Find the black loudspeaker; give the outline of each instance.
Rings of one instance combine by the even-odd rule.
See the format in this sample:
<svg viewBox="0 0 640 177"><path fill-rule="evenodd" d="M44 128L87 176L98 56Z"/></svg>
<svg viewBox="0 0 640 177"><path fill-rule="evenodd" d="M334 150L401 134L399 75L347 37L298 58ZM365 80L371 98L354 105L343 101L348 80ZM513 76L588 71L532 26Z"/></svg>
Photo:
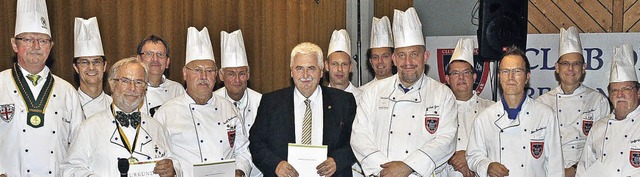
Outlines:
<svg viewBox="0 0 640 177"><path fill-rule="evenodd" d="M527 31L528 20L527 22L528 8L528 0L480 0L480 10L479 27L477 32L479 44L479 53L482 59L486 61L496 60L500 60L506 48L514 45L525 51L526 47Z"/></svg>

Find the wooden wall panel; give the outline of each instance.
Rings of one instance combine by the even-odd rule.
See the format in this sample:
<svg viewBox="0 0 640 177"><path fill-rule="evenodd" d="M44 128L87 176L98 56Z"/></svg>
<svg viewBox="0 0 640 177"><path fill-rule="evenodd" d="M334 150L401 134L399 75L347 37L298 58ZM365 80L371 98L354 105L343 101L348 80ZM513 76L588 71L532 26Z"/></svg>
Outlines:
<svg viewBox="0 0 640 177"><path fill-rule="evenodd" d="M251 71L250 87L263 93L290 86L289 61L290 50L297 44L306 41L316 43L326 50L333 29L345 28L346 1L310 0L293 1L289 0L195 0L191 1L151 0L140 1L130 0L116 0L112 1L98 0L81 0L47 1L52 28L52 34L55 45L51 54L55 61L50 67L53 73L77 85L73 80L74 71L69 69L72 64L73 50L73 33L74 17L90 18L97 15L105 52L109 66L122 58L135 55L138 42L143 38L151 34L156 34L168 40L171 52L170 57L171 61L168 75L170 79L182 82L181 70L184 64L186 36L187 27L192 26L200 29L207 26L213 44L215 56L219 66L220 56L220 30L229 32L242 29ZM0 62L0 71L11 67L10 59L14 54L10 46L10 39L14 33L16 0L0 0L0 18L6 25L0 26L0 57L4 58L5 62Z"/></svg>
<svg viewBox="0 0 640 177"><path fill-rule="evenodd" d="M393 19L394 9L403 10L403 11L410 7L413 7L413 0L375 0L374 5L374 17L380 18L383 16L388 16L388 17L392 23Z"/></svg>
<svg viewBox="0 0 640 177"><path fill-rule="evenodd" d="M570 26L576 26L580 32L595 33L618 32L640 32L640 3L636 0L529 0L529 33L558 33L560 28L566 28Z"/></svg>

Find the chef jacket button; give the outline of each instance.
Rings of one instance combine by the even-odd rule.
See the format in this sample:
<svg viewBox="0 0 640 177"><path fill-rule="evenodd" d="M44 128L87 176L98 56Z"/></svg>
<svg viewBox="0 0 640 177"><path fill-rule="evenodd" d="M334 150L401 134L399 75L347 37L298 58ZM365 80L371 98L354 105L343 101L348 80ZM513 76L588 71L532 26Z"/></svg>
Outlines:
<svg viewBox="0 0 640 177"><path fill-rule="evenodd" d="M50 151L51 154L55 153L53 152L55 151Z"/></svg>
<svg viewBox="0 0 640 177"><path fill-rule="evenodd" d="M610 125L613 123L609 122L609 126Z"/></svg>
<svg viewBox="0 0 640 177"><path fill-rule="evenodd" d="M118 140L117 136L115 139L116 140Z"/></svg>
<svg viewBox="0 0 640 177"><path fill-rule="evenodd" d="M218 141L221 143L224 141L222 140Z"/></svg>
<svg viewBox="0 0 640 177"><path fill-rule="evenodd" d="M617 169L617 172L620 172L620 169Z"/></svg>
<svg viewBox="0 0 640 177"><path fill-rule="evenodd" d="M577 139L579 139L579 137L574 138Z"/></svg>
<svg viewBox="0 0 640 177"><path fill-rule="evenodd" d="M203 143L203 140L200 140L200 143Z"/></svg>
<svg viewBox="0 0 640 177"><path fill-rule="evenodd" d="M48 171L49 174L52 174L52 171Z"/></svg>
<svg viewBox="0 0 640 177"><path fill-rule="evenodd" d="M56 94L53 94L53 97L56 97Z"/></svg>
<svg viewBox="0 0 640 177"><path fill-rule="evenodd" d="M393 131L390 131L390 134L393 134Z"/></svg>
<svg viewBox="0 0 640 177"><path fill-rule="evenodd" d="M608 140L608 137L605 137L605 140Z"/></svg>
<svg viewBox="0 0 640 177"><path fill-rule="evenodd" d="M418 99L413 99L416 101L418 101Z"/></svg>
<svg viewBox="0 0 640 177"><path fill-rule="evenodd" d="M145 139L149 139L149 136L145 136Z"/></svg>
<svg viewBox="0 0 640 177"><path fill-rule="evenodd" d="M204 161L207 161L207 158L204 158Z"/></svg>
<svg viewBox="0 0 640 177"><path fill-rule="evenodd" d="M623 136L626 138L629 136L625 135Z"/></svg>
<svg viewBox="0 0 640 177"><path fill-rule="evenodd" d="M200 123L197 123L198 126L200 126Z"/></svg>
<svg viewBox="0 0 640 177"><path fill-rule="evenodd" d="M576 122L576 125L579 125L579 122Z"/></svg>
<svg viewBox="0 0 640 177"><path fill-rule="evenodd" d="M575 146L570 147L573 149L575 149Z"/></svg>
<svg viewBox="0 0 640 177"><path fill-rule="evenodd" d="M561 96L558 96L558 98L561 98Z"/></svg>
<svg viewBox="0 0 640 177"><path fill-rule="evenodd" d="M111 122L115 124L117 122L114 120Z"/></svg>
<svg viewBox="0 0 640 177"><path fill-rule="evenodd" d="M458 138L459 142L461 139L462 138Z"/></svg>
<svg viewBox="0 0 640 177"><path fill-rule="evenodd" d="M249 127L252 125L250 124L246 125Z"/></svg>
<svg viewBox="0 0 640 177"><path fill-rule="evenodd" d="M558 110L558 112L562 112L562 110Z"/></svg>
<svg viewBox="0 0 640 177"><path fill-rule="evenodd" d="M497 117L500 117L500 114L497 114Z"/></svg>
<svg viewBox="0 0 640 177"><path fill-rule="evenodd" d="M407 149L406 151L404 152L408 154L409 153Z"/></svg>
<svg viewBox="0 0 640 177"><path fill-rule="evenodd" d="M148 103L148 105L151 105L151 103Z"/></svg>
<svg viewBox="0 0 640 177"><path fill-rule="evenodd" d="M52 130L52 134L55 134L57 132L53 131Z"/></svg>
<svg viewBox="0 0 640 177"><path fill-rule="evenodd" d="M477 111L474 111L474 113L477 113Z"/></svg>
<svg viewBox="0 0 640 177"><path fill-rule="evenodd" d="M529 113L530 112L526 112L527 116Z"/></svg>
<svg viewBox="0 0 640 177"><path fill-rule="evenodd" d="M631 119L632 122L634 122L634 119Z"/></svg>
<svg viewBox="0 0 640 177"><path fill-rule="evenodd" d="M606 153L604 153L603 156L606 156Z"/></svg>
<svg viewBox="0 0 640 177"><path fill-rule="evenodd" d="M217 107L213 109L216 111L219 109Z"/></svg>
<svg viewBox="0 0 640 177"><path fill-rule="evenodd" d="M219 122L216 124L220 125L222 123Z"/></svg>
<svg viewBox="0 0 640 177"><path fill-rule="evenodd" d="M168 92L168 90L165 90L165 92Z"/></svg>
<svg viewBox="0 0 640 177"><path fill-rule="evenodd" d="M504 150L504 147L502 147L501 150Z"/></svg>
<svg viewBox="0 0 640 177"><path fill-rule="evenodd" d="M524 129L524 132L527 132L527 129Z"/></svg>
<svg viewBox="0 0 640 177"><path fill-rule="evenodd" d="M23 132L26 132L26 129L23 129Z"/></svg>
<svg viewBox="0 0 640 177"><path fill-rule="evenodd" d="M395 117L397 115L393 114L392 117Z"/></svg>
<svg viewBox="0 0 640 177"><path fill-rule="evenodd" d="M151 157L147 157L147 160L151 160Z"/></svg>
<svg viewBox="0 0 640 177"><path fill-rule="evenodd" d="M581 112L581 110L578 110L578 112Z"/></svg>
<svg viewBox="0 0 640 177"><path fill-rule="evenodd" d="M412 115L412 118L415 118L415 115Z"/></svg>
<svg viewBox="0 0 640 177"><path fill-rule="evenodd" d="M195 110L195 108L191 108L191 110Z"/></svg>
<svg viewBox="0 0 640 177"><path fill-rule="evenodd" d="M54 114L58 114L57 110L56 112L55 110Z"/></svg>
<svg viewBox="0 0 640 177"><path fill-rule="evenodd" d="M31 170L27 169L27 173L31 172L29 171Z"/></svg>
<svg viewBox="0 0 640 177"><path fill-rule="evenodd" d="M393 100L395 100L395 97L392 97Z"/></svg>
<svg viewBox="0 0 640 177"><path fill-rule="evenodd" d="M411 134L412 133L408 133L409 137Z"/></svg>
<svg viewBox="0 0 640 177"><path fill-rule="evenodd" d="M624 152L620 152L621 156L623 153Z"/></svg>
<svg viewBox="0 0 640 177"><path fill-rule="evenodd" d="M501 130L500 129L500 133L503 133L505 131Z"/></svg>
<svg viewBox="0 0 640 177"><path fill-rule="evenodd" d="M219 159L222 160L224 160L224 158Z"/></svg>
<svg viewBox="0 0 640 177"><path fill-rule="evenodd" d="M28 149L25 149L25 152L28 152Z"/></svg>
<svg viewBox="0 0 640 177"><path fill-rule="evenodd" d="M523 149L526 149L526 146L523 146Z"/></svg>
<svg viewBox="0 0 640 177"><path fill-rule="evenodd" d="M15 90L12 92L17 93L17 91Z"/></svg>
<svg viewBox="0 0 640 177"><path fill-rule="evenodd" d="M560 126L563 126L563 124L560 124Z"/></svg>

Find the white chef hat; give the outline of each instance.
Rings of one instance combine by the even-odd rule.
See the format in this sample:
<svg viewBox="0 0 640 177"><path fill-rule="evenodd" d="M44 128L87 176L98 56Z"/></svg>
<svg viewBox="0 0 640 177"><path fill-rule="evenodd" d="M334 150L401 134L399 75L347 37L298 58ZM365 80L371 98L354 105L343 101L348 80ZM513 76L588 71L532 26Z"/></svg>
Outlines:
<svg viewBox="0 0 640 177"><path fill-rule="evenodd" d="M628 44L625 44L621 46L615 46L613 52L613 56L610 73L610 83L617 82L634 81L638 81L634 64L634 57L632 45Z"/></svg>
<svg viewBox="0 0 640 177"><path fill-rule="evenodd" d="M394 44L395 48L414 46L420 45L425 46L425 40L422 31L422 26L417 14L414 8L412 6L404 12L398 10L394 10L393 31L394 40Z"/></svg>
<svg viewBox="0 0 640 177"><path fill-rule="evenodd" d="M351 56L351 46L350 39L348 33L345 29L340 29L342 30L334 30L332 34L327 54L327 57L334 52L340 52L340 51L344 52L349 55L350 58Z"/></svg>
<svg viewBox="0 0 640 177"><path fill-rule="evenodd" d="M17 3L15 32L14 37L19 34L28 32L37 33L43 33L48 35L51 37L50 27L47 9L46 2L45 0L18 0Z"/></svg>
<svg viewBox="0 0 640 177"><path fill-rule="evenodd" d="M194 27L188 27L187 41L186 50L185 65L194 60L211 60L215 62L215 59L209 34L208 30L205 26L200 32Z"/></svg>
<svg viewBox="0 0 640 177"><path fill-rule="evenodd" d="M98 24L96 16L87 20L75 17L74 34L74 58L80 57L95 56L104 56L104 53Z"/></svg>
<svg viewBox="0 0 640 177"><path fill-rule="evenodd" d="M383 16L383 17L379 19L375 17L374 16L372 22L371 35L370 44L370 48L394 47L393 40L393 38L391 28L391 24L387 16Z"/></svg>
<svg viewBox="0 0 640 177"><path fill-rule="evenodd" d="M227 33L226 31L221 31L221 68L233 67L237 67L248 66L248 61L245 46L243 40L243 36L241 30L237 30L231 33Z"/></svg>
<svg viewBox="0 0 640 177"><path fill-rule="evenodd" d="M582 54L582 47L580 39L579 34L576 28L572 26L567 29L561 28L560 34L559 53L558 55L559 57L565 54L572 53L578 53Z"/></svg>
<svg viewBox="0 0 640 177"><path fill-rule="evenodd" d="M473 67L474 65L474 60L473 62L474 54L473 56L475 46L474 41L473 39L469 38L460 38L457 43L449 63L450 63L457 60L464 61L468 63Z"/></svg>

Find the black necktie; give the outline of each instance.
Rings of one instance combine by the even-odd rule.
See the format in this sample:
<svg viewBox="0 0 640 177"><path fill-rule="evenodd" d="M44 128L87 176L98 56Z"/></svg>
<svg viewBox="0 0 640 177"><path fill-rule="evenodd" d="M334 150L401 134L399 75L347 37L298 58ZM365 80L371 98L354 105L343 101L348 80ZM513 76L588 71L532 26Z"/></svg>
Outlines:
<svg viewBox="0 0 640 177"><path fill-rule="evenodd" d="M121 126L128 127L130 123L132 127L136 127L139 125L141 117L140 116L140 112L136 112L129 114L127 114L121 111L117 111L116 114L117 114L116 117L117 121L119 122Z"/></svg>

